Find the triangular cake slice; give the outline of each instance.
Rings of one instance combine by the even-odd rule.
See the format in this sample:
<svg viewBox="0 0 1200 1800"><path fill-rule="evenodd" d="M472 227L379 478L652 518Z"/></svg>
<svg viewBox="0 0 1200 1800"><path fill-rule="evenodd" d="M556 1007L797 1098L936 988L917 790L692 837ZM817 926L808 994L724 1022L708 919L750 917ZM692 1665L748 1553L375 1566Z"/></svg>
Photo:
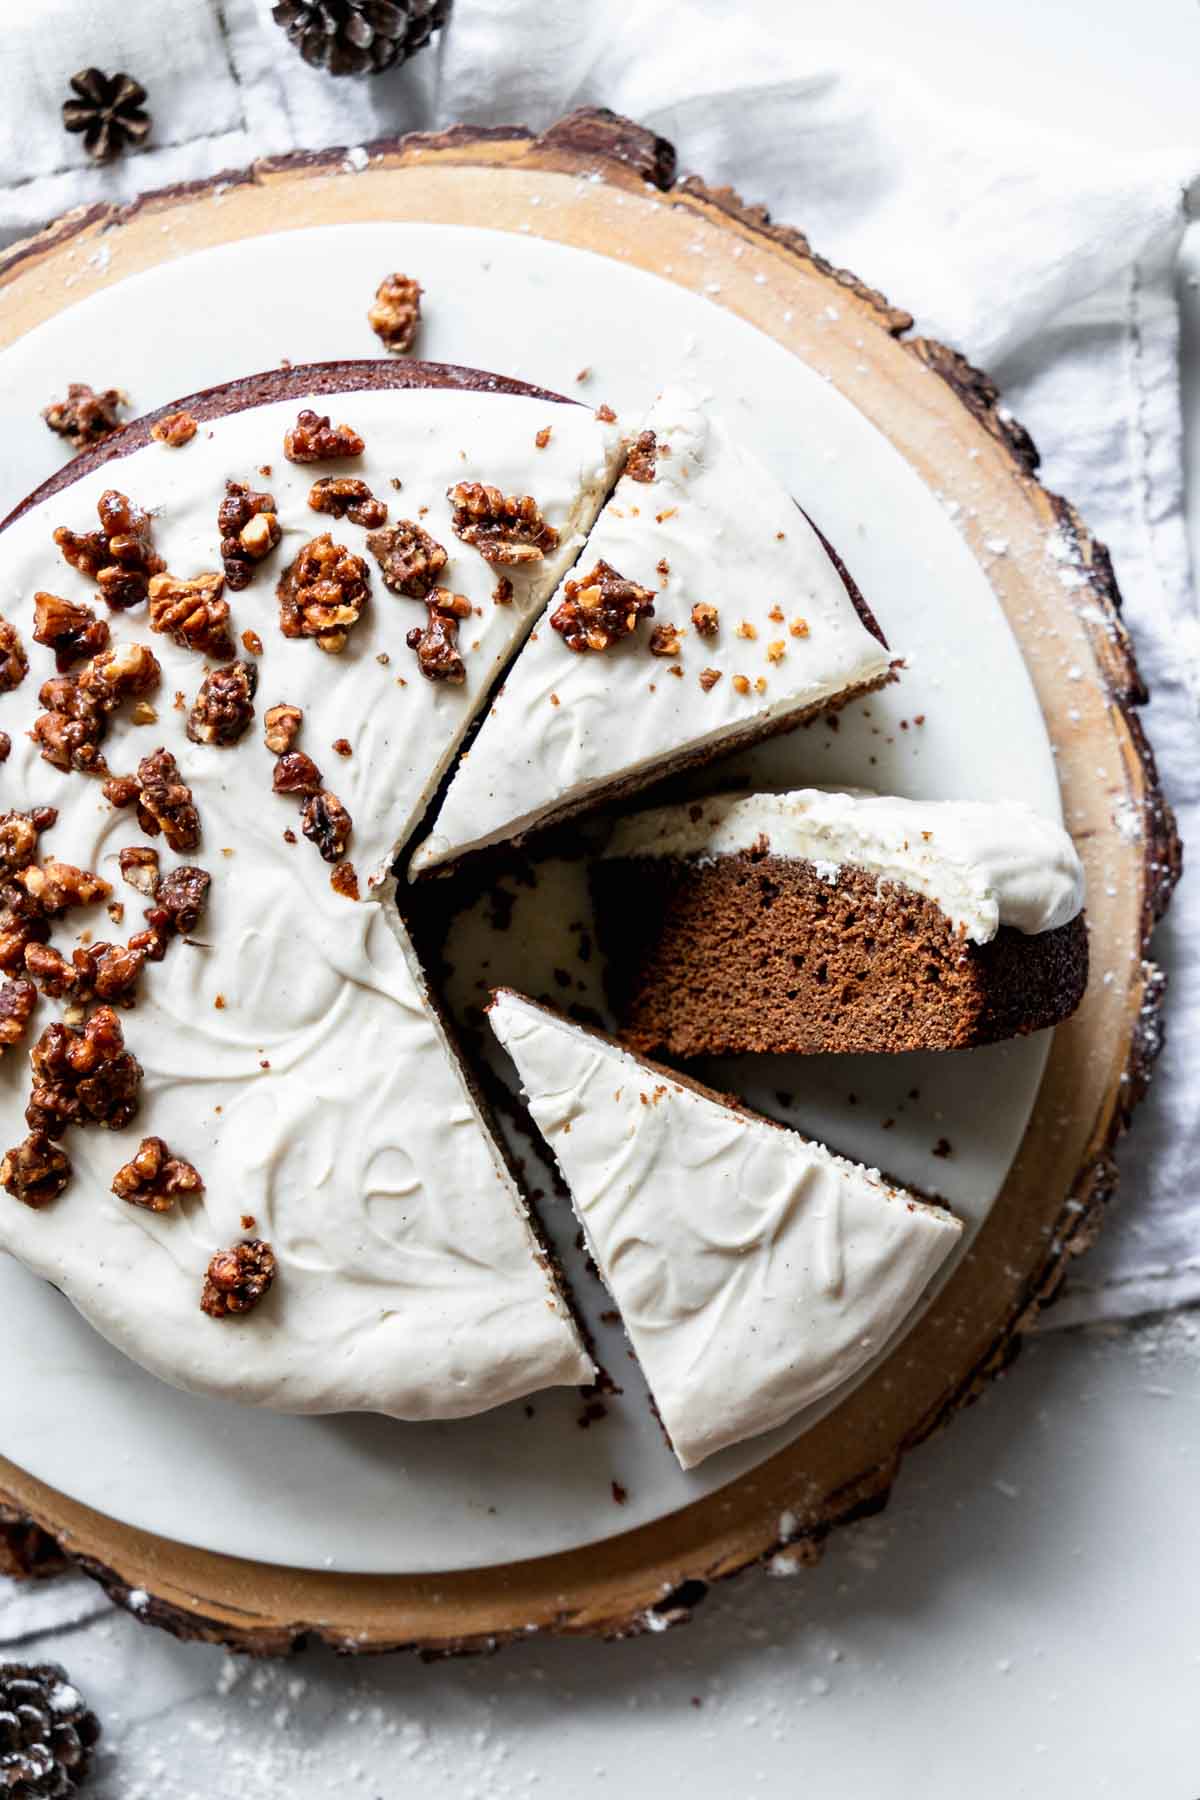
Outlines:
<svg viewBox="0 0 1200 1800"><path fill-rule="evenodd" d="M493 1030L517 1066L533 1119L557 1158L595 1263L621 1315L680 1463L688 1469L722 1448L777 1426L860 1370L890 1339L962 1236L959 1221L869 1171L737 1106L508 990L497 991L488 1015Z"/></svg>
<svg viewBox="0 0 1200 1800"><path fill-rule="evenodd" d="M559 818L828 711L888 681L893 663L873 618L839 561L777 479L688 395L668 391L656 403L570 577L565 580L519 657L452 780L430 835L416 848L411 867L414 875Z"/></svg>

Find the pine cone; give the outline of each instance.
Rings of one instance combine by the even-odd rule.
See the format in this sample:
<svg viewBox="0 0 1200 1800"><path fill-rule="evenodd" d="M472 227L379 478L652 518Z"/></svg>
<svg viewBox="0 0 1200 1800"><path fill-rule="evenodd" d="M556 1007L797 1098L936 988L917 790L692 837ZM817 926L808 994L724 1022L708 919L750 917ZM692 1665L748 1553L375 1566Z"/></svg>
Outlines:
<svg viewBox="0 0 1200 1800"><path fill-rule="evenodd" d="M0 1664L0 1791L11 1800L69 1800L84 1784L100 1726L59 1665Z"/></svg>
<svg viewBox="0 0 1200 1800"><path fill-rule="evenodd" d="M374 74L404 62L425 47L433 33L446 22L453 0L279 0L272 8L272 17L307 63L334 76Z"/></svg>
<svg viewBox="0 0 1200 1800"><path fill-rule="evenodd" d="M62 108L63 125L68 132L83 134L87 152L96 162L108 162L120 155L127 144L141 145L151 130L151 118L143 109L147 97L145 88L123 71L108 75L95 68L85 68L71 77L70 84L78 98L66 100Z"/></svg>

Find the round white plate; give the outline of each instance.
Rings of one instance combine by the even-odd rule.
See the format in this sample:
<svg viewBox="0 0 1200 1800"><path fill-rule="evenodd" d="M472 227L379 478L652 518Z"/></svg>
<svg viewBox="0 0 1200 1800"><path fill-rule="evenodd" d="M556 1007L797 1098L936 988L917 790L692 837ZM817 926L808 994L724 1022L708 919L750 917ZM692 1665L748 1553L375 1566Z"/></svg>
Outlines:
<svg viewBox="0 0 1200 1800"><path fill-rule="evenodd" d="M0 357L7 407L0 453L0 508L6 510L63 459L37 415L71 378L127 388L137 410L280 362L377 353L364 313L381 274L398 267L417 275L428 292L420 354L519 376L589 401L634 408L670 379L695 386L772 466L842 553L907 668L900 684L843 715L837 733L820 726L768 743L738 765L763 786L850 782L923 797L1020 798L1059 816L1054 759L1022 658L987 581L947 511L878 432L814 370L709 301L618 262L524 236L442 225L367 225L292 232L191 255L122 283L119 253L79 261L81 299ZM607 1300L575 1250L573 1218L524 1143L518 1146L609 1372L624 1392L605 1398L606 1415L580 1428L586 1405L576 1394L547 1394L472 1421L416 1426L370 1417L297 1419L178 1394L136 1368L94 1334L59 1295L0 1256L0 1451L38 1478L121 1521L211 1550L302 1567L397 1573L493 1565L574 1547L656 1519L721 1486L796 1436L813 1415L684 1474L674 1465L620 1332L599 1320ZM947 1057L747 1059L719 1064L715 1079L757 1106L947 1199L966 1221L968 1244L999 1190L1027 1121L1046 1056L1045 1038ZM595 964L574 961L583 896L577 871L550 864L503 931L488 925L486 904L453 936L454 996L470 1004L492 980L595 1004Z"/></svg>

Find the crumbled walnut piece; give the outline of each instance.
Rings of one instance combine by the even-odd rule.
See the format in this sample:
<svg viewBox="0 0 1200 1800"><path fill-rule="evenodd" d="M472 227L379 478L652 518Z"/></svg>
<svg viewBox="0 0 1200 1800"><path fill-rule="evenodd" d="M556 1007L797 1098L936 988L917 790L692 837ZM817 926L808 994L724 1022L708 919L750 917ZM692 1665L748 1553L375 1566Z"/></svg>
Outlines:
<svg viewBox="0 0 1200 1800"><path fill-rule="evenodd" d="M719 612L717 607L709 602L699 601L692 606L691 617L693 627L702 638L711 638L716 636L719 628Z"/></svg>
<svg viewBox="0 0 1200 1800"><path fill-rule="evenodd" d="M47 918L55 917L74 907L89 905L110 898L112 890L109 883L92 872L52 858L47 858L42 864L30 863L17 874L16 880Z"/></svg>
<svg viewBox="0 0 1200 1800"><path fill-rule="evenodd" d="M224 660L233 657L234 647L229 630L230 608L223 596L225 578L220 572L208 572L189 579L178 578L168 573L156 575L149 583L149 621L152 630L168 635L179 646L215 660Z"/></svg>
<svg viewBox="0 0 1200 1800"><path fill-rule="evenodd" d="M334 655L341 652L368 599L369 572L365 561L334 541L327 532L305 544L276 585L281 630L288 638L313 637L321 650Z"/></svg>
<svg viewBox="0 0 1200 1800"><path fill-rule="evenodd" d="M741 674L735 674L732 678L732 684L736 692L743 696L750 691L750 684L748 678Z"/></svg>
<svg viewBox="0 0 1200 1800"><path fill-rule="evenodd" d="M599 422L612 423L616 421L617 416L613 409L606 403L601 403L597 408L594 415Z"/></svg>
<svg viewBox="0 0 1200 1800"><path fill-rule="evenodd" d="M253 699L256 691L258 677L256 664L239 660L211 671L205 676L188 716L186 730L189 740L199 744L231 745L239 741L251 725L254 715Z"/></svg>
<svg viewBox="0 0 1200 1800"><path fill-rule="evenodd" d="M88 1017L81 1033L58 1021L47 1026L31 1052L33 1083L25 1117L31 1130L57 1139L69 1125L97 1124L115 1130L128 1123L136 1112L143 1070L135 1057L125 1049L120 1021L111 1007L101 1006Z"/></svg>
<svg viewBox="0 0 1200 1800"><path fill-rule="evenodd" d="M162 1137L145 1137L131 1160L118 1169L112 1181L112 1193L131 1204L156 1213L169 1212L178 1197L199 1193L204 1184L193 1165L181 1158L173 1156Z"/></svg>
<svg viewBox="0 0 1200 1800"><path fill-rule="evenodd" d="M341 737L333 741L332 748L336 754L344 758L348 758L352 756L353 752L353 748L349 740L343 737Z"/></svg>
<svg viewBox="0 0 1200 1800"><path fill-rule="evenodd" d="M435 586L448 560L447 550L415 521L402 519L389 528L372 532L367 539L368 548L379 564L385 586L393 593L415 599L425 599Z"/></svg>
<svg viewBox="0 0 1200 1800"><path fill-rule="evenodd" d="M313 795L319 792L324 784L322 774L310 757L302 751L292 750L280 755L274 767L272 784L274 792L281 794Z"/></svg>
<svg viewBox="0 0 1200 1800"><path fill-rule="evenodd" d="M301 827L304 835L316 845L323 859L330 863L337 863L343 859L352 829L351 817L337 797L325 789L307 798L301 816Z"/></svg>
<svg viewBox="0 0 1200 1800"><path fill-rule="evenodd" d="M151 428L150 434L153 439L171 448L182 447L194 439L198 430L198 424L194 417L185 410L178 410L159 419Z"/></svg>
<svg viewBox="0 0 1200 1800"><path fill-rule="evenodd" d="M0 1185L13 1197L34 1209L43 1207L59 1195L68 1184L71 1173L71 1165L67 1154L43 1133L35 1131L19 1144L8 1150L0 1163Z"/></svg>
<svg viewBox="0 0 1200 1800"><path fill-rule="evenodd" d="M260 636L255 630L248 628L241 633L241 643L246 652L257 657L261 657L264 650L263 642Z"/></svg>
<svg viewBox="0 0 1200 1800"><path fill-rule="evenodd" d="M768 641L766 652L768 662L776 664L783 660L786 654L786 644L783 639Z"/></svg>
<svg viewBox="0 0 1200 1800"><path fill-rule="evenodd" d="M670 571L669 563L665 557L659 559L656 564L656 571L662 579L663 588L667 587Z"/></svg>
<svg viewBox="0 0 1200 1800"><path fill-rule="evenodd" d="M137 774L139 792L137 805L139 825L146 834L153 837L161 830L169 847L175 852L186 852L195 849L200 839L200 823L190 787L183 782L173 754L161 747L140 761Z"/></svg>
<svg viewBox="0 0 1200 1800"><path fill-rule="evenodd" d="M308 504L313 511L330 514L336 518L349 517L353 523L374 529L384 525L388 516L388 505L376 497L366 482L357 477L322 477L309 489Z"/></svg>
<svg viewBox="0 0 1200 1800"><path fill-rule="evenodd" d="M18 687L28 671L28 659L19 634L12 624L0 616L0 692L9 692Z"/></svg>
<svg viewBox="0 0 1200 1800"><path fill-rule="evenodd" d="M215 1253L208 1266L200 1300L201 1309L213 1319L244 1315L253 1309L269 1291L276 1274L276 1258L269 1243L255 1239Z"/></svg>
<svg viewBox="0 0 1200 1800"><path fill-rule="evenodd" d="M739 638L747 640L756 640L758 635L756 626L751 621L743 619L739 621L735 628L735 633Z"/></svg>
<svg viewBox="0 0 1200 1800"><path fill-rule="evenodd" d="M145 601L150 577L166 566L152 546L150 514L113 489L104 491L97 506L101 530L80 535L62 526L52 534L66 561L100 586L103 598L111 608L123 609Z"/></svg>
<svg viewBox="0 0 1200 1800"><path fill-rule="evenodd" d="M293 747L300 730L303 719L302 709L287 703L280 703L269 708L264 716L264 733L266 746L275 755L282 755Z"/></svg>
<svg viewBox="0 0 1200 1800"><path fill-rule="evenodd" d="M549 426L544 426L535 435L535 446L539 449L543 449L547 447L550 442L552 434L552 428Z"/></svg>
<svg viewBox="0 0 1200 1800"><path fill-rule="evenodd" d="M681 644L679 629L675 624L661 623L652 628L649 641L650 652L657 657L671 658L680 654Z"/></svg>
<svg viewBox="0 0 1200 1800"><path fill-rule="evenodd" d="M722 678L722 671L710 667L703 670L698 677L700 685L705 692L710 691Z"/></svg>
<svg viewBox="0 0 1200 1800"><path fill-rule="evenodd" d="M111 714L126 698L137 698L154 691L161 678L160 666L152 650L145 644L129 643L110 647L94 656L78 676L78 692L102 714Z"/></svg>
<svg viewBox="0 0 1200 1800"><path fill-rule="evenodd" d="M38 591L34 597L35 614L34 641L54 650L59 673L66 672L74 662L88 658L106 649L109 641L109 627L107 621L97 616L89 606L75 603L45 591Z"/></svg>
<svg viewBox="0 0 1200 1800"><path fill-rule="evenodd" d="M119 409L127 403L127 396L119 389L96 391L88 383L68 383L67 400L53 402L43 410L42 417L52 431L65 438L80 450L103 441L120 427Z"/></svg>
<svg viewBox="0 0 1200 1800"><path fill-rule="evenodd" d="M226 495L219 506L217 524L221 538L220 551L227 583L231 590L242 590L250 583L256 567L280 541L281 531L276 513L276 501L270 493L253 490L246 484L230 480L226 482Z"/></svg>
<svg viewBox="0 0 1200 1800"><path fill-rule="evenodd" d="M18 1043L24 1035L36 1003L36 991L32 981L25 977L20 976L0 982L0 1053Z"/></svg>
<svg viewBox="0 0 1200 1800"><path fill-rule="evenodd" d="M641 432L627 454L624 472L632 481L645 484L652 483L656 478L657 442L655 433L649 429Z"/></svg>
<svg viewBox="0 0 1200 1800"><path fill-rule="evenodd" d="M48 939L50 930L48 919L38 904L23 887L12 881L5 881L0 887L0 969L9 974L24 973L26 949L31 942L43 943Z"/></svg>
<svg viewBox="0 0 1200 1800"><path fill-rule="evenodd" d="M578 579L570 578L564 584L564 598L550 618L550 626L561 634L567 647L577 653L606 650L612 644L634 632L641 618L654 614L654 596L651 591L623 577L605 561L599 559L589 574Z"/></svg>
<svg viewBox="0 0 1200 1800"><path fill-rule="evenodd" d="M808 636L810 629L806 620L802 617L796 617L791 623L789 627L790 634L794 637L803 638Z"/></svg>
<svg viewBox="0 0 1200 1800"><path fill-rule="evenodd" d="M0 814L0 872L10 875L28 866L37 857L39 836L57 822L57 811L53 808L38 808L31 812L11 811Z"/></svg>
<svg viewBox="0 0 1200 1800"><path fill-rule="evenodd" d="M101 790L103 796L111 806L119 810L134 804L139 797L140 790L137 780L131 776L112 776L103 783Z"/></svg>
<svg viewBox="0 0 1200 1800"><path fill-rule="evenodd" d="M492 594L493 601L496 605L505 606L511 604L514 590L511 579L502 575L498 580Z"/></svg>
<svg viewBox="0 0 1200 1800"><path fill-rule="evenodd" d="M106 766L99 748L107 728L105 715L80 687L78 677L68 674L50 678L39 691L39 702L46 710L36 718L31 735L39 745L44 759L64 771L103 772Z"/></svg>
<svg viewBox="0 0 1200 1800"><path fill-rule="evenodd" d="M302 464L355 457L361 454L365 446L362 438L347 424L331 425L329 415L320 416L312 409L304 409L299 414L296 425L287 432L284 439L284 453L289 461Z"/></svg>
<svg viewBox="0 0 1200 1800"><path fill-rule="evenodd" d="M155 923L170 933L186 937L195 930L204 911L212 879L204 869L189 865L178 865L160 881L155 898L155 913L164 917L155 919Z"/></svg>
<svg viewBox="0 0 1200 1800"><path fill-rule="evenodd" d="M486 561L494 565L513 565L540 560L559 543L559 532L544 520L537 503L531 496L504 495L497 487L477 482L461 482L446 491L453 508L452 529L461 540L477 549Z"/></svg>
<svg viewBox="0 0 1200 1800"><path fill-rule="evenodd" d="M414 627L406 635L406 645L415 651L421 672L427 679L459 685L466 680L466 668L457 646L459 620L471 616L470 602L463 596L454 594L443 588L436 588L426 601L427 621L424 627Z"/></svg>
<svg viewBox="0 0 1200 1800"><path fill-rule="evenodd" d="M132 943L128 946L101 942L82 945L74 950L70 960L49 946L34 944L28 946L25 953L25 969L46 995L55 998L68 998L77 1003L95 999L108 1003L131 1005L141 969L146 959L145 947Z"/></svg>
<svg viewBox="0 0 1200 1800"><path fill-rule="evenodd" d="M387 349L397 354L407 353L411 349L420 321L421 285L414 279L399 272L394 272L384 277L377 288L374 302L367 314L369 325Z"/></svg>
<svg viewBox="0 0 1200 1800"><path fill-rule="evenodd" d="M768 684L764 676L757 676L753 684L755 693L761 695L766 693Z"/></svg>
<svg viewBox="0 0 1200 1800"><path fill-rule="evenodd" d="M341 862L333 868L330 875L330 886L343 897L355 901L360 898L359 884L356 870L350 862Z"/></svg>
<svg viewBox="0 0 1200 1800"><path fill-rule="evenodd" d="M11 736L6 732L0 731L0 764L6 762L11 752Z"/></svg>
<svg viewBox="0 0 1200 1800"><path fill-rule="evenodd" d="M158 851L148 846L131 846L120 849L119 864L122 879L136 891L149 898L153 898L158 887L160 878Z"/></svg>
<svg viewBox="0 0 1200 1800"><path fill-rule="evenodd" d="M782 608L778 604L774 604L769 610L767 615L770 620L775 623L783 623L785 615Z"/></svg>

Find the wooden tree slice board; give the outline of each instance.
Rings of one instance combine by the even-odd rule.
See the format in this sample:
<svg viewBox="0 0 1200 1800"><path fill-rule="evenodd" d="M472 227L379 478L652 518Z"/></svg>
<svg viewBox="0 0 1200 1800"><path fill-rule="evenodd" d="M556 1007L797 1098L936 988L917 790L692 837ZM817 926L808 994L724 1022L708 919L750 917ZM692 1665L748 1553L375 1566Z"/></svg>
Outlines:
<svg viewBox="0 0 1200 1800"><path fill-rule="evenodd" d="M0 349L72 303L72 278L89 256L118 245L125 276L154 268L169 257L294 227L369 221L430 221L518 232L535 216L541 237L607 255L694 290L720 276L715 302L822 369L931 487L962 507L971 548L983 560L981 517L1003 521L1009 552L987 572L1022 649L1058 754L1064 806L1087 867L1093 968L1115 978L1093 981L1079 1014L1057 1032L1020 1152L971 1254L890 1360L802 1438L730 1486L654 1524L576 1551L508 1565L424 1576L368 1576L306 1571L216 1555L130 1528L70 1500L0 1457L0 1568L53 1567L53 1541L132 1610L174 1632L269 1654L314 1636L345 1650L415 1647L432 1654L486 1648L537 1630L622 1635L682 1621L711 1583L778 1549L786 1512L790 1556L808 1561L832 1527L883 1504L903 1454L970 1399L1014 1355L1023 1332L1058 1289L1071 1258L1092 1241L1115 1182L1112 1148L1144 1092L1158 1044L1163 980L1144 952L1179 872L1180 848L1136 711L1146 698L1123 625L1109 559L1068 503L1038 485L1036 450L1023 430L999 410L993 384L946 347L911 335L911 317L812 252L803 236L727 190L675 179L672 147L626 121L592 108L561 121L538 139L521 130L454 131L370 145L367 170L346 182L342 150L263 161L244 173L72 214L0 258ZM1046 575L1047 533L1061 534L1080 576L1072 594ZM1084 671L1063 696L1064 658Z"/></svg>

